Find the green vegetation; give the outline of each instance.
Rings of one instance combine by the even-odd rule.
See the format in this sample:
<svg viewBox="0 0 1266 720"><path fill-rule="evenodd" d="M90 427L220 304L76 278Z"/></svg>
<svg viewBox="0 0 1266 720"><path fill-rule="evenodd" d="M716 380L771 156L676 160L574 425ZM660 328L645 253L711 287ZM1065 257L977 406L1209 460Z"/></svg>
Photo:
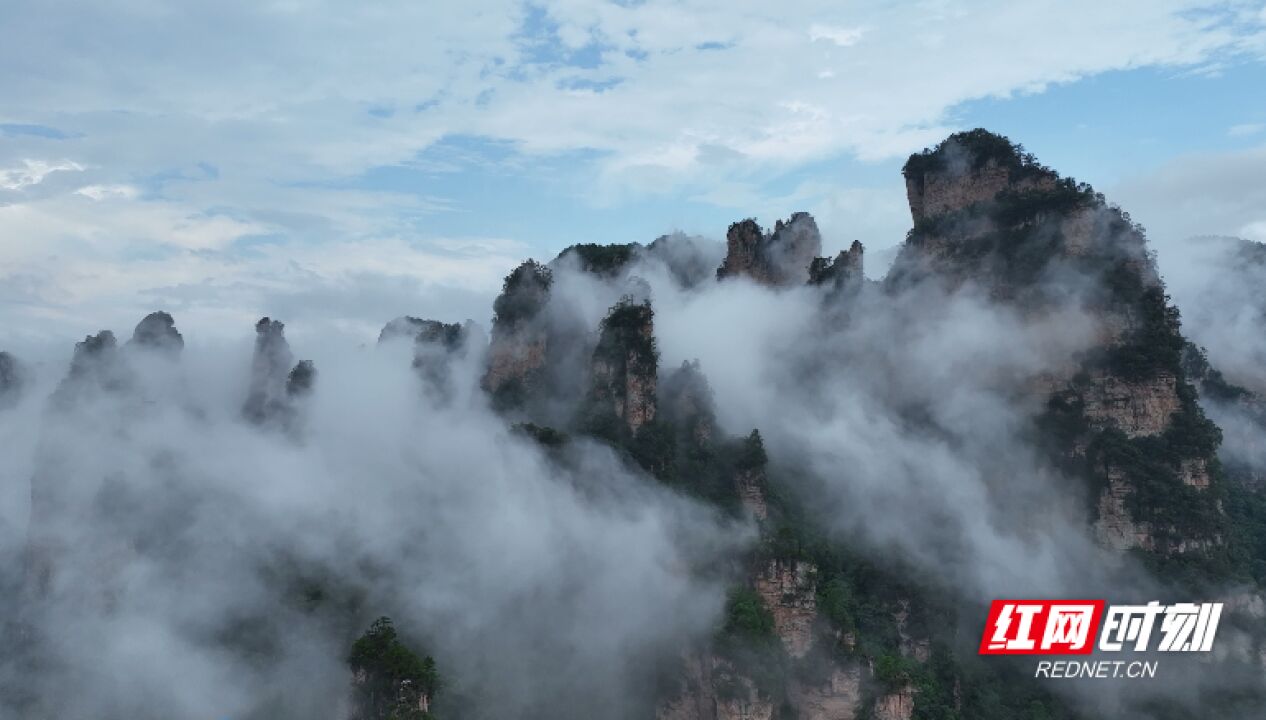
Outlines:
<svg viewBox="0 0 1266 720"><path fill-rule="evenodd" d="M1165 372L1179 377L1182 373L1181 361L1184 342L1180 332L1180 318L1178 309L1169 304L1169 298L1159 286L1153 286L1142 290L1137 300L1131 304L1137 316L1136 327L1127 334L1123 343L1111 349L1104 359L1104 364L1113 374L1126 380L1144 380Z"/></svg>
<svg viewBox="0 0 1266 720"><path fill-rule="evenodd" d="M749 587L741 586L732 588L728 593L723 623L716 637L716 653L728 661L738 673L751 679L758 693L765 698L777 699L785 694L787 659L775 631L773 616L759 595ZM718 684L717 691L721 697L740 697L745 693L736 677Z"/></svg>
<svg viewBox="0 0 1266 720"><path fill-rule="evenodd" d="M991 161L1009 170L1012 181L1053 174L1051 170L1037 162L1033 155L1025 151L1022 145L1011 142L1007 137L995 134L980 128L953 134L935 147L910 156L902 170L906 178L919 177L927 173L940 172L949 169L956 155L971 160L971 170L979 170Z"/></svg>
<svg viewBox="0 0 1266 720"><path fill-rule="evenodd" d="M513 270L505 279L501 293L494 302L494 324L511 326L535 316L545 304L553 280L550 268L530 259Z"/></svg>
<svg viewBox="0 0 1266 720"><path fill-rule="evenodd" d="M1233 562L1241 578L1251 581L1262 587L1266 587L1266 494L1260 489L1248 486L1239 482L1228 483L1225 506L1232 534Z"/></svg>
<svg viewBox="0 0 1266 720"><path fill-rule="evenodd" d="M512 429L522 433L546 448L559 448L566 444L569 438L567 434L547 426L542 426L529 422L513 424Z"/></svg>
<svg viewBox="0 0 1266 720"><path fill-rule="evenodd" d="M1001 226L1014 226L1037 221L1044 216L1066 215L1102 203L1103 199L1089 184L1077 182L1071 178L1061 178L1053 182L1053 187L1040 189L1032 188L1019 191L1005 190L997 196L993 216Z"/></svg>
<svg viewBox="0 0 1266 720"><path fill-rule="evenodd" d="M572 245L559 254L558 259L574 255L583 271L604 277L613 277L618 275L634 256L636 251L641 246L635 243L603 245L588 243Z"/></svg>
<svg viewBox="0 0 1266 720"><path fill-rule="evenodd" d="M601 323L601 335L594 357L623 364L632 356L643 366L654 368L659 360L652 329L654 313L649 301L636 302L628 295L611 308Z"/></svg>
<svg viewBox="0 0 1266 720"><path fill-rule="evenodd" d="M442 684L434 661L430 656L420 657L399 641L392 620L381 616L353 645L348 658L348 665L358 677L354 700L365 712L366 717L388 720L427 720L431 715L418 709L417 692L429 699L434 697Z"/></svg>
<svg viewBox="0 0 1266 720"><path fill-rule="evenodd" d="M1188 342L1183 346L1182 360L1183 371L1192 382L1198 383L1201 395L1216 402L1225 403L1234 402L1247 398L1251 393L1246 389L1231 383L1215 368L1209 363L1205 349Z"/></svg>
<svg viewBox="0 0 1266 720"><path fill-rule="evenodd" d="M982 280L993 279L997 285L1033 290L1038 287L1049 264L1056 258L1068 259L1063 250L1067 241L1056 222L1046 222L1101 203L1102 199L1090 186L1067 179L1058 179L1052 187L1032 188L1021 191L1004 190L985 208L975 206L922 218L907 235L907 244L917 247L935 239L947 241L937 245L937 251L945 265L960 275ZM1096 248L1091 254L1079 256L1078 260L1091 275L1105 261L1094 253L1105 252L1105 248Z"/></svg>
<svg viewBox="0 0 1266 720"><path fill-rule="evenodd" d="M750 642L771 642L775 641L773 616L765 606L760 596L750 588L738 587L731 590L727 597L723 633Z"/></svg>

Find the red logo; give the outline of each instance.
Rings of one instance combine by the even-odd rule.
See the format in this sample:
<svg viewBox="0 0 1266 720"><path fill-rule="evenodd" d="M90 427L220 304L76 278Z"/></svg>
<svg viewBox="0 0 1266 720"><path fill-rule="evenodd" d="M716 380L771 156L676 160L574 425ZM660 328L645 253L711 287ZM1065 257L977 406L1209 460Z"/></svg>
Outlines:
<svg viewBox="0 0 1266 720"><path fill-rule="evenodd" d="M1104 600L995 600L992 604L979 649L981 655L1016 654L1088 654L1092 652L1105 605Z"/></svg>

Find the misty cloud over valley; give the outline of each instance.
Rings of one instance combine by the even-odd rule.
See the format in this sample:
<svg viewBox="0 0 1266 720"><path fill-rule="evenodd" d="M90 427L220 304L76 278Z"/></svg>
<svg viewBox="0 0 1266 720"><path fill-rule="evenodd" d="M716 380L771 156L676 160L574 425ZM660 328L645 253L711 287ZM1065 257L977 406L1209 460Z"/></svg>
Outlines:
<svg viewBox="0 0 1266 720"><path fill-rule="evenodd" d="M1181 326L1139 228L1101 196L1039 164L1004 138L973 130L910 159L905 172L914 226L884 279L867 279L860 242L828 259L814 218L800 212L770 228L738 221L724 241L674 234L643 245L573 246L548 263L513 266L489 317L464 318L441 306L391 309L380 337L322 336L280 316L242 327L238 341L197 338L164 311L74 342L0 356L0 716L18 718L371 718L418 688L389 677L392 698L365 700L374 671L348 652L376 618L390 616L403 644L434 660L440 682L422 693L422 708L440 718L809 718L1202 717L1215 700L1242 718L1265 707L1266 662L1262 478L1266 477L1266 312L1262 245L1226 238L1192 241L1190 271L1173 287ZM1217 658L1203 664L1163 657L1164 683L1034 686L1029 665L973 658L989 599L1103 596L1111 602L1228 602Z"/></svg>

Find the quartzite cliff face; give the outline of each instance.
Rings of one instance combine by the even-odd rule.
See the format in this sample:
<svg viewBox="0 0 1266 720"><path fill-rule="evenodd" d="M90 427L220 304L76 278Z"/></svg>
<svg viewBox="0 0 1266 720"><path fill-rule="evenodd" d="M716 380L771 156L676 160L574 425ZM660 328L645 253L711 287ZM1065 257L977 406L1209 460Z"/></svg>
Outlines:
<svg viewBox="0 0 1266 720"><path fill-rule="evenodd" d="M762 284L777 286L804 284L809 278L809 268L821 250L821 236L815 221L807 212L794 213L787 222L778 220L772 234L766 234L754 220L749 219L731 225L727 234L727 253L723 263L716 271L717 279L744 276Z"/></svg>
<svg viewBox="0 0 1266 720"><path fill-rule="evenodd" d="M1182 337L1176 311L1169 303L1139 227L1088 187L1063 178L998 137L980 130L956 135L933 150L912 157L904 168L914 227L888 280L895 285L929 279L954 284L975 283L996 300L1010 302L1035 317L1060 304L1073 304L1099 322L1096 345L1053 377L1033 378L1033 388L1050 396L1050 419L1060 427L1065 469L1089 479L1098 494L1096 529L1100 541L1117 549L1139 548L1164 554L1204 551L1222 542L1220 512L1213 497L1219 480L1212 474L1218 442L1216 428L1205 418L1181 366Z"/></svg>

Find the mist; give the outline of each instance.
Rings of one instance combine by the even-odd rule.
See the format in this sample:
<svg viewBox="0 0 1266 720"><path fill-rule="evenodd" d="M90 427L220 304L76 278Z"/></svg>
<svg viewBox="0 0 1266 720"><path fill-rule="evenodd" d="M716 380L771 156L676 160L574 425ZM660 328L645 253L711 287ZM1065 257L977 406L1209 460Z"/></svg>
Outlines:
<svg viewBox="0 0 1266 720"><path fill-rule="evenodd" d="M8 451L0 462L0 530L8 633L15 647L0 671L0 696L32 716L131 718L342 718L348 712L347 646L376 616L387 615L443 668L447 697L470 717L639 717L650 711L656 679L672 670L684 646L715 633L728 587L742 580L741 556L757 543L756 527L665 488L605 444L575 436L562 451L541 446L492 409L481 387L486 335L472 331L464 352L443 355L442 393L413 364L417 350L406 337L375 344L371 336L323 335L291 326L293 358L311 359L317 371L311 392L286 399L284 420L253 423L242 411L254 380L249 326L236 343L189 336L178 354L122 343L111 356L84 357L86 372L66 374L68 347L23 359L30 376L15 406L0 412L0 437ZM898 288L867 280L845 299L813 286L772 288L740 278L713 279L720 244L694 239L640 255L614 276L586 272L568 255L556 261L545 318L562 345L544 416L564 427L580 400L600 321L622 296L650 299L662 376L695 359L711 386L720 430L732 436L761 431L776 481L797 497L828 536L975 607L994 597L1106 596L1117 602L1166 598L1167 588L1132 559L1095 543L1088 491L1054 467L1034 425L1046 387L1098 341L1098 319L1066 291L1038 313L998 301L976 284L923 283ZM1222 362L1219 327L1210 324L1192 332ZM1145 690L1190 701L1199 680ZM1117 691L1071 691L1099 709L1118 701ZM963 619L963 634L978 633L983 617ZM1044 280L1066 290L1076 277Z"/></svg>
<svg viewBox="0 0 1266 720"><path fill-rule="evenodd" d="M565 708L579 718L605 707L637 707L646 660L680 637L711 633L726 579L725 561L747 531L640 478L604 447L580 442L564 461L553 459L490 412L474 381L482 355L472 352L453 372L454 392L447 402L435 402L424 391L405 342L376 347L304 345L295 349L318 366L316 387L289 428L256 426L241 415L252 362L250 344L202 345L192 338L179 358L131 346L119 347L116 358L90 360L127 379L114 384L40 373L17 406L0 415L2 443L4 587L25 587L25 601L4 608L13 645L30 651L6 653L0 695L30 716L143 718L343 717L350 679L344 660L351 639L376 616L389 615L444 666L453 694L468 696L481 715L527 717ZM65 356L36 364L42 368L65 367ZM46 562L48 578L32 578Z"/></svg>

